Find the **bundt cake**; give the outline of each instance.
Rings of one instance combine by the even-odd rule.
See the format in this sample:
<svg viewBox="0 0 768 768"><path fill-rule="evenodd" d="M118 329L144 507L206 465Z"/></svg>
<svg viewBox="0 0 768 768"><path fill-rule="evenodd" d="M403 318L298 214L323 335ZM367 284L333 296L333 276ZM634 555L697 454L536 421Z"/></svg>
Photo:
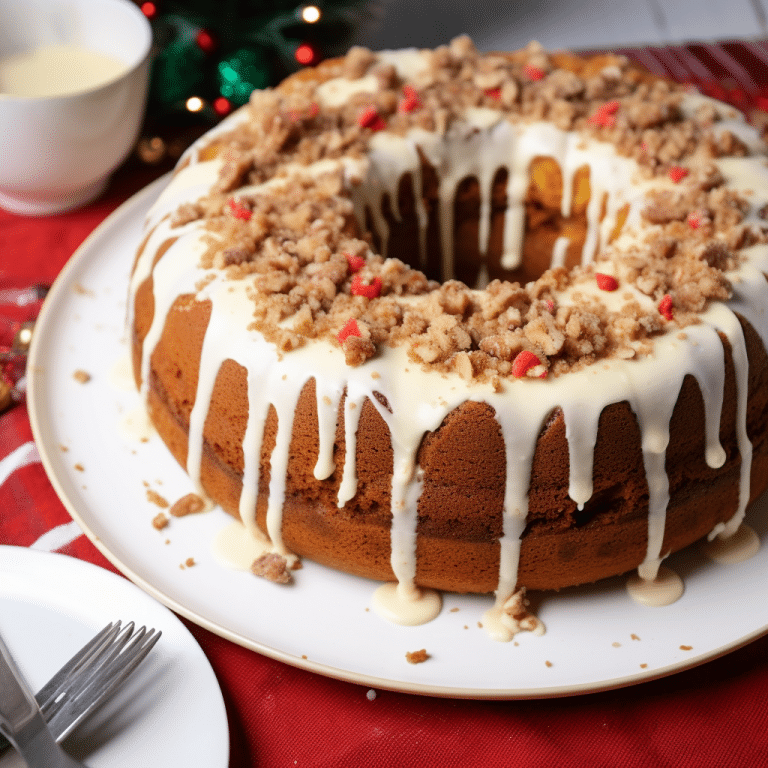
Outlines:
<svg viewBox="0 0 768 768"><path fill-rule="evenodd" d="M300 556L346 572L399 585L393 593L415 603L430 589L496 594L485 620L499 636L536 623L525 611L524 590L555 590L639 569L641 580L653 581L663 558L703 537L729 537L740 527L747 505L768 485L768 222L768 160L760 135L729 107L648 74L621 57L546 53L537 43L510 54L482 54L464 36L439 49L373 53L360 47L262 92L189 150L150 213L131 279L129 313L135 375L154 425L201 495L223 506L288 567Z"/></svg>

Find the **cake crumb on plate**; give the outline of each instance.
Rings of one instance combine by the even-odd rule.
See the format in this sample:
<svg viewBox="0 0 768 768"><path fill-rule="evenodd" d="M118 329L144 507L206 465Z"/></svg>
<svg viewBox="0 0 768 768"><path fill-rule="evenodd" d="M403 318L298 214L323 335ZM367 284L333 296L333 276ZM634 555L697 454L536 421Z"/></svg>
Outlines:
<svg viewBox="0 0 768 768"><path fill-rule="evenodd" d="M190 514L194 514L205 510L205 502L200 496L194 493L189 493L179 499L170 506L169 513L175 517L182 517Z"/></svg>
<svg viewBox="0 0 768 768"><path fill-rule="evenodd" d="M153 518L152 523L153 527L158 530L162 530L169 525L169 521L167 517L164 513L161 512Z"/></svg>
<svg viewBox="0 0 768 768"><path fill-rule="evenodd" d="M251 572L255 575L265 578L273 583L288 584L292 582L292 577L286 558L276 553L267 553L257 558L252 564L250 568Z"/></svg>

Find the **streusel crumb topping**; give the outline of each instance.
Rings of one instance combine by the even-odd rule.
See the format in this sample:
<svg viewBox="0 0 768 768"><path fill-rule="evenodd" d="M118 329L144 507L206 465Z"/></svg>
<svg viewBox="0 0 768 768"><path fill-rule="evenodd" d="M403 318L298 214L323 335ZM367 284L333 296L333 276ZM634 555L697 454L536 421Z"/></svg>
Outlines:
<svg viewBox="0 0 768 768"><path fill-rule="evenodd" d="M425 53L429 65L406 83L393 66L368 50L353 47L344 59L323 64L315 77L294 77L277 89L253 92L248 119L215 142L214 150L224 162L218 182L209 195L176 211L174 225L205 219L208 246L201 267L225 272L233 279L248 279L255 308L252 326L285 353L313 339L329 339L343 348L347 364L356 366L376 355L382 345L404 345L413 363L500 386L505 377L558 375L608 357L630 358L648 353L653 336L673 324L682 328L695 322L711 300L726 300L732 291L725 273L738 265L738 249L767 240L764 229L745 222L750 202L726 186L715 159L749 154L748 146L731 132L717 129L721 110L708 101L687 115L682 107L685 88L647 75L621 57L608 55L583 60L566 54L550 54L534 43L513 54L480 54L465 36ZM643 214L646 235L632 244L609 245L589 267L551 269L527 286L495 279L481 292L452 279L440 285L398 259L374 254L372 238L356 218L342 167L319 174L296 175L294 170L320 161L363 158L373 136L381 129L402 136L415 127L443 134L473 106L499 110L512 124L546 120L565 130L613 144L618 154L636 160L641 178L667 180L648 195ZM374 91L355 91L341 106L320 106L317 85L335 76L355 80L372 77ZM600 291L627 294L620 310L609 310Z"/></svg>

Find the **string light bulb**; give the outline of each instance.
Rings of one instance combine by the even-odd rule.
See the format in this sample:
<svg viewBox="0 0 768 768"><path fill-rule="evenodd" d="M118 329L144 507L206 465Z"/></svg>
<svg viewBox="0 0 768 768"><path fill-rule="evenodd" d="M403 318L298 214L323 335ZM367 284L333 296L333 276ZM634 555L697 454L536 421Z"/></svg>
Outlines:
<svg viewBox="0 0 768 768"><path fill-rule="evenodd" d="M143 14L149 19L153 19L157 14L157 7L155 3L148 0L147 2L143 2L140 7Z"/></svg>
<svg viewBox="0 0 768 768"><path fill-rule="evenodd" d="M203 101L200 97L196 96L192 96L187 99L185 105L187 110L194 113L199 112L203 109L204 105Z"/></svg>
<svg viewBox="0 0 768 768"><path fill-rule="evenodd" d="M212 105L215 113L221 116L225 116L230 112L232 108L232 104L228 99L223 96L220 96L214 100Z"/></svg>
<svg viewBox="0 0 768 768"><path fill-rule="evenodd" d="M311 24L313 24L319 21L322 15L320 9L314 5L303 6L301 12L301 16L304 22Z"/></svg>
<svg viewBox="0 0 768 768"><path fill-rule="evenodd" d="M308 43L302 43L297 48L294 55L297 62L302 65L305 66L311 65L317 62L318 58L318 54L315 48Z"/></svg>

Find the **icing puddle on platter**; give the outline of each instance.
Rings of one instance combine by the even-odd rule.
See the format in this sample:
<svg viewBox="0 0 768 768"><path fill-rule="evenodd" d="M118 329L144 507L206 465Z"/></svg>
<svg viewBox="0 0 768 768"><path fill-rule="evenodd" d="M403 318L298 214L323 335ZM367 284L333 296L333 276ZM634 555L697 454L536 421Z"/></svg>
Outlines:
<svg viewBox="0 0 768 768"><path fill-rule="evenodd" d="M702 545L702 551L712 561L723 564L734 564L744 562L756 554L760 547L760 542L756 533L749 525L742 523L737 530L731 537L724 539L716 537Z"/></svg>
<svg viewBox="0 0 768 768"><path fill-rule="evenodd" d="M661 566L655 579L644 579L636 575L629 578L627 582L627 590L630 596L637 602L644 605L657 607L669 605L677 601L682 595L684 591L684 585L681 578L673 571L665 566Z"/></svg>
<svg viewBox="0 0 768 768"><path fill-rule="evenodd" d="M440 593L434 590L417 588L410 590L405 589L403 583L384 583L374 593L373 607L376 613L380 616L391 622L407 626L415 626L427 623L438 616L442 607L442 598Z"/></svg>

